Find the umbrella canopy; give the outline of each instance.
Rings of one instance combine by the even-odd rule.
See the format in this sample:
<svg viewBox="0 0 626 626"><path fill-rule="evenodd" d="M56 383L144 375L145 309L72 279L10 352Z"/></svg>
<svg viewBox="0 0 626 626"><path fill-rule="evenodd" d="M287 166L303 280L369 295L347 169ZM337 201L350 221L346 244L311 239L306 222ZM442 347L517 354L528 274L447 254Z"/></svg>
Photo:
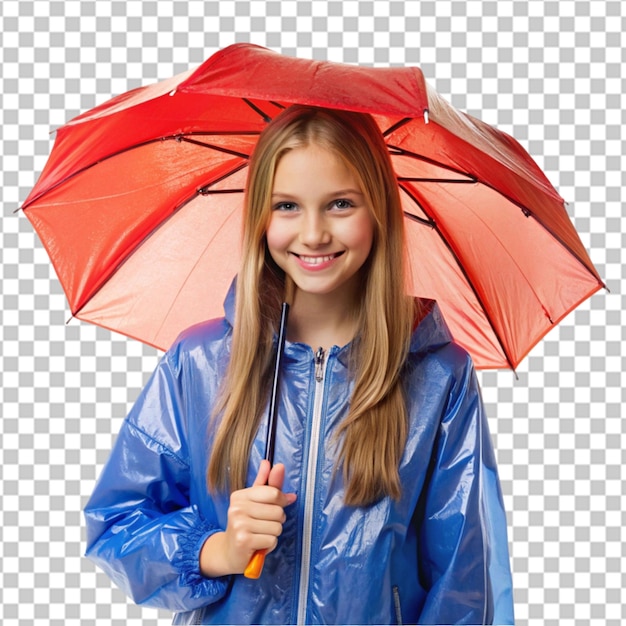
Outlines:
<svg viewBox="0 0 626 626"><path fill-rule="evenodd" d="M419 68L372 68L292 58L249 44L235 44L213 55L195 71L125 93L77 117L58 130L52 153L37 183L22 206L47 250L75 316L166 350L181 330L199 321L221 315L223 297L238 268L242 206L248 159L262 130L284 107L296 103L367 112L374 116L389 147L401 193L406 222L412 294L438 300L455 339L470 352L478 368L516 367L529 350L563 317L603 285L568 216L561 198L529 155L513 138L449 105L426 84Z"/></svg>

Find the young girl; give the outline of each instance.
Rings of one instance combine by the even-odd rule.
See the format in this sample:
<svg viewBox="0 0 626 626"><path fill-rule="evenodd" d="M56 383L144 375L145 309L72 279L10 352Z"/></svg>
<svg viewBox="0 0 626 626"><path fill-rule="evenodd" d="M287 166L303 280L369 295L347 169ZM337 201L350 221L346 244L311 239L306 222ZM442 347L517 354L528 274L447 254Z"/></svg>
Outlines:
<svg viewBox="0 0 626 626"><path fill-rule="evenodd" d="M370 115L293 105L276 118L262 134L251 160L246 198L242 266L225 304L226 317L188 329L166 354L126 420L86 510L88 554L135 602L177 611L174 623L257 624L513 623L513 611L505 517L491 442L471 359L452 340L436 304L405 296L403 219L396 179L380 132ZM291 305L281 377L274 466L263 460L269 391L280 307L288 291ZM242 575L253 553L268 550L263 572L256 581Z"/></svg>

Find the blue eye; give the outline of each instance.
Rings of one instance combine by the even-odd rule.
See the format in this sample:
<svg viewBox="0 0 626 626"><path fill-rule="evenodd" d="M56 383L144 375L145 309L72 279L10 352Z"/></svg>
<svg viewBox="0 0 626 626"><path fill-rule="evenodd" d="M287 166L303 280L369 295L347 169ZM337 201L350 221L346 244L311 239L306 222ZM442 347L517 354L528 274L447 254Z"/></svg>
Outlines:
<svg viewBox="0 0 626 626"><path fill-rule="evenodd" d="M345 209L353 207L354 205L350 200L344 199L338 199L333 201L333 206L339 209Z"/></svg>
<svg viewBox="0 0 626 626"><path fill-rule="evenodd" d="M291 202L282 202L275 205L274 204L273 210L279 211L283 211L287 212L294 211L297 209L297 205L295 203Z"/></svg>

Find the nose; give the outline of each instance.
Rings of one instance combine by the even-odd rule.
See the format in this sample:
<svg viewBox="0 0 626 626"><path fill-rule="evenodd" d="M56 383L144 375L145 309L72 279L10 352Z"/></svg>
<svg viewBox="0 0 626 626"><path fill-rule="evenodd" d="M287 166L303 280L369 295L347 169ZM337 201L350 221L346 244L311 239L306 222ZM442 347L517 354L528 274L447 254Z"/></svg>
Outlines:
<svg viewBox="0 0 626 626"><path fill-rule="evenodd" d="M318 211L304 211L300 231L300 239L301 243L309 247L318 247L330 243L331 239L331 234L328 228L327 221L324 212Z"/></svg>

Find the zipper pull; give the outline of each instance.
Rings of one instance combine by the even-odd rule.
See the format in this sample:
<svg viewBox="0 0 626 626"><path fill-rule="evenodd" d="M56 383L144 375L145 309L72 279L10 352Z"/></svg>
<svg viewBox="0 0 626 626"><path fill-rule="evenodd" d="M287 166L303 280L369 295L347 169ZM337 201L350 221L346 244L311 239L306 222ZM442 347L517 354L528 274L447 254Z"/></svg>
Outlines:
<svg viewBox="0 0 626 626"><path fill-rule="evenodd" d="M325 356L323 348L319 347L315 354L315 378L318 383L323 381L323 372L324 356Z"/></svg>

